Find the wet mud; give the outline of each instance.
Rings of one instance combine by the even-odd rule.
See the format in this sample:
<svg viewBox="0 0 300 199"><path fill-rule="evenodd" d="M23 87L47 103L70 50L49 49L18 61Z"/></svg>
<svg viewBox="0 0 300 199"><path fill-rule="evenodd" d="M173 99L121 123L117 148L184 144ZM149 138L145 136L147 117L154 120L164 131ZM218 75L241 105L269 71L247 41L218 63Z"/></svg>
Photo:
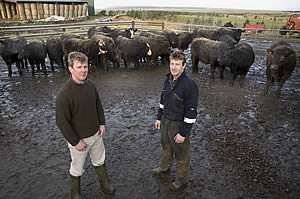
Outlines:
<svg viewBox="0 0 300 199"><path fill-rule="evenodd" d="M114 197L119 199L164 198L246 199L266 198L279 199L297 199L300 195L300 72L299 64L282 89L281 99L276 99L274 86L267 95L262 94L265 84L265 49L271 42L250 42L256 51L256 59L245 80L244 87L240 88L237 83L230 87L231 74L229 70L225 71L223 82L217 78L213 83L209 79L210 67L202 65L200 74L192 74L189 66L186 71L197 83L200 95L199 100L197 121L193 128L191 138L191 155L189 183L185 189L174 192L169 189L170 183L175 177L175 163L169 173L159 176L152 176L151 169L159 164L161 153L158 130L154 129L154 123L164 76L168 71L168 66L160 66L158 70L148 71L142 68L138 71L114 70L107 72L99 70L90 75L100 94L105 111L107 131L104 140L106 148L106 162L111 180L117 191ZM2 60L0 68L0 168L0 198L44 198L70 198L68 173L70 157L66 142L56 126L54 104L57 91L69 77L66 71L59 70L46 76L42 74L32 77L30 71L26 72L24 77L20 77L15 70L12 78L7 77L7 70ZM90 161L87 160L81 188L84 199L103 198L99 192L99 184ZM191 54L187 49L188 58Z"/></svg>

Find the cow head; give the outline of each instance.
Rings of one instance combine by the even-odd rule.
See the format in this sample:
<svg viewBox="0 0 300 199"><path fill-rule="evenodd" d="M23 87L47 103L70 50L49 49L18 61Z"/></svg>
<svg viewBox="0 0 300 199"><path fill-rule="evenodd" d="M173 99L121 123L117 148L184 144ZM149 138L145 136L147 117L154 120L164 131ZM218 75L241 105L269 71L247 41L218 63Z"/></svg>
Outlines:
<svg viewBox="0 0 300 199"><path fill-rule="evenodd" d="M102 39L98 39L96 42L97 47L98 47L99 52L98 55L104 54L108 53L107 52L106 48L105 43Z"/></svg>

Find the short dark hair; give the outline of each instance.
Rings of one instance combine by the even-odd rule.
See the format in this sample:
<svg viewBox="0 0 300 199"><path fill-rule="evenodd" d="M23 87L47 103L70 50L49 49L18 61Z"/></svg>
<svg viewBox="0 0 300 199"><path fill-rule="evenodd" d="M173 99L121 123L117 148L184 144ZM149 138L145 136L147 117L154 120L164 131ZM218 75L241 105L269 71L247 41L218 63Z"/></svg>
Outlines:
<svg viewBox="0 0 300 199"><path fill-rule="evenodd" d="M74 51L72 53L71 51L68 55L68 63L70 67L73 67L74 64L74 60L76 60L80 62L81 63L89 62L88 61L88 57L84 54L80 52Z"/></svg>
<svg viewBox="0 0 300 199"><path fill-rule="evenodd" d="M176 50L174 51L173 51L169 57L170 60L182 60L184 65L186 62L185 54L184 54L182 50Z"/></svg>

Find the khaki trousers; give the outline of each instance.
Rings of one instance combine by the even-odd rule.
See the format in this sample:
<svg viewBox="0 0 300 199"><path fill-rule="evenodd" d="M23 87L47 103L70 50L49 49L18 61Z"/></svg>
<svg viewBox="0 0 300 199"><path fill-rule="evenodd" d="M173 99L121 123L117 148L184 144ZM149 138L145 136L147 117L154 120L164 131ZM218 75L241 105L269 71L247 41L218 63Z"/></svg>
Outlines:
<svg viewBox="0 0 300 199"><path fill-rule="evenodd" d="M161 136L161 143L163 150L163 156L161 162L160 167L165 170L170 168L172 163L173 157L173 155L175 155L176 165L176 172L178 177L185 177L188 175L188 171L190 156L190 142L189 137L186 137L184 142L180 144L177 144L174 139L176 135L176 134L180 132L180 126L182 122L177 122L171 121L167 119L164 117L162 117L161 122L161 126L160 130Z"/></svg>
<svg viewBox="0 0 300 199"><path fill-rule="evenodd" d="M84 172L84 165L87 155L89 154L91 161L93 166L100 166L104 164L105 158L105 149L103 139L99 134L98 130L94 135L87 138L82 139L87 145L87 147L85 151L79 151L73 146L69 143L68 144L69 149L70 151L71 159L70 170L70 174L73 176L81 176Z"/></svg>

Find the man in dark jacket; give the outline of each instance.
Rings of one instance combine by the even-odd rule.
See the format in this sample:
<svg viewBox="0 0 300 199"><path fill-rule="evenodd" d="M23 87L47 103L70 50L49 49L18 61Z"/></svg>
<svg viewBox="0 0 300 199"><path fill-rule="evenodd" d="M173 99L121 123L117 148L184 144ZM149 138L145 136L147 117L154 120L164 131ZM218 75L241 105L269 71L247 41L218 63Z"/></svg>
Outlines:
<svg viewBox="0 0 300 199"><path fill-rule="evenodd" d="M189 148L190 144L189 137L192 127L196 120L198 99L198 89L195 83L186 74L184 70L186 66L185 57L182 51L175 51L170 56L170 72L166 76L160 100L160 104L155 124L155 128L160 129L161 137L161 143L163 151L162 159L159 167L153 169L153 174L159 174L168 171L171 166L173 158L173 154L175 154L176 164L176 179L172 184L172 189L178 189L187 184L187 179L189 163Z"/></svg>
<svg viewBox="0 0 300 199"><path fill-rule="evenodd" d="M93 83L87 79L88 71L88 58L83 53L77 52L71 52L68 56L69 70L71 74L71 78L67 81L59 91L56 98L56 122L63 135L67 141L71 156L70 174L71 180L71 199L77 199L81 198L80 189L80 178L84 171L84 165L87 155L90 156L93 165L99 178L101 190L106 194L113 194L116 190L110 185L105 164L105 149L102 137L103 137L105 130L105 120L103 108L97 91Z"/></svg>

